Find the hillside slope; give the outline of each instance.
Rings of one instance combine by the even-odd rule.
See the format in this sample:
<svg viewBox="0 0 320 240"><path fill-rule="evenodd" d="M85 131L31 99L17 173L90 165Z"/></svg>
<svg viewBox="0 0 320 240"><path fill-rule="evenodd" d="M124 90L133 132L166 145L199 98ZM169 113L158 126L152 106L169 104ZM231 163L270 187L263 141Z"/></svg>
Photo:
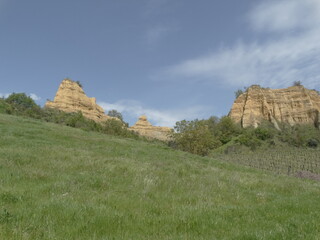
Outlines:
<svg viewBox="0 0 320 240"><path fill-rule="evenodd" d="M320 183L316 182L274 175L173 150L163 145L118 138L23 118L0 114L0 239L182 239L320 239L320 220Z"/></svg>

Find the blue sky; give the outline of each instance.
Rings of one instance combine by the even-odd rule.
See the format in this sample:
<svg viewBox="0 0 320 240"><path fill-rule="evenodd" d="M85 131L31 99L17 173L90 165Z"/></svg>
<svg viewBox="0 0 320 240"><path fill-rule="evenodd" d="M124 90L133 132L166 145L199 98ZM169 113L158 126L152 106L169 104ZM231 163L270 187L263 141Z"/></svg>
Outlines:
<svg viewBox="0 0 320 240"><path fill-rule="evenodd" d="M124 115L125 120L133 125L139 115L146 114L153 124L163 126L173 126L176 121L185 119L206 118L213 115L220 116L228 114L234 100L234 93L237 89L254 84L259 84L264 87L279 88L290 86L295 81L301 81L306 87L320 89L320 0L225 0L221 1L207 0L74 0L0 0L0 97L12 92L24 92L32 96L42 106L47 99L53 99L59 85L64 78L68 77L83 84L86 94L90 97L96 97L98 102L105 110L116 109Z"/></svg>

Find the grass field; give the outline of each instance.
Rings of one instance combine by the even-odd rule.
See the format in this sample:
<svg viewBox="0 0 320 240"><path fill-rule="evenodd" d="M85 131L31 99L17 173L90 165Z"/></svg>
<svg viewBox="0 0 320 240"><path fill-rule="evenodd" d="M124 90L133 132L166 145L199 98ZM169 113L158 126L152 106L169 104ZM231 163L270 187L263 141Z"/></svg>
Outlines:
<svg viewBox="0 0 320 240"><path fill-rule="evenodd" d="M173 150L164 145L114 137L105 135L8 115L0 115L0 239L131 239L135 240L166 239L178 240L195 239L314 239L320 239L320 182L277 175L211 159Z"/></svg>

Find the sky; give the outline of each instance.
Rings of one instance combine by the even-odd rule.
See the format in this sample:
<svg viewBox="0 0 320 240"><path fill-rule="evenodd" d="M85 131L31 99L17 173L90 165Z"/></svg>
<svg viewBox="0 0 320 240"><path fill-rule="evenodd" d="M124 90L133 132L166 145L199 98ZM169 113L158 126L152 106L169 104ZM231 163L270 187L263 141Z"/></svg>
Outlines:
<svg viewBox="0 0 320 240"><path fill-rule="evenodd" d="M158 126L174 126L177 121L207 118L211 116L222 116L228 114L235 99L234 91L257 83L263 87L282 88L291 86L294 81L301 81L304 87L320 90L320 0L134 0L27 0L0 0L0 96L4 97L13 92L24 92L33 98L42 107L48 99L53 99L60 83L65 77L81 83L87 96L96 98L99 105L107 111L115 109L123 114L125 120L132 126L140 115L145 114L151 123Z"/></svg>

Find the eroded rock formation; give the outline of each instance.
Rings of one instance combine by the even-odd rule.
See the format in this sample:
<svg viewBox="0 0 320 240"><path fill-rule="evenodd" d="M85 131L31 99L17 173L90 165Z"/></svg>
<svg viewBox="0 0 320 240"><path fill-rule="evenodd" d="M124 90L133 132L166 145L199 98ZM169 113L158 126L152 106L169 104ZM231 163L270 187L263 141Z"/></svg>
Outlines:
<svg viewBox="0 0 320 240"><path fill-rule="evenodd" d="M53 101L47 101L45 107L58 109L65 112L76 112L81 111L84 117L91 119L98 122L102 122L112 118L106 115L104 110L96 103L96 99L87 97L82 88L78 83L68 79L64 79L60 85L55 97Z"/></svg>
<svg viewBox="0 0 320 240"><path fill-rule="evenodd" d="M146 116L142 115L144 116L140 116L138 121L136 122L134 126L133 126L128 129L136 132L141 135L146 137L149 138L157 139L162 141L166 141L170 140L169 135L172 130L171 128L167 127L162 127L152 126L152 124L148 121Z"/></svg>
<svg viewBox="0 0 320 240"><path fill-rule="evenodd" d="M319 128L320 124L320 96L317 91L307 89L302 86L294 86L284 89L276 89L262 88L257 85L253 85L244 93L239 96L235 101L229 114L230 117L235 121L241 123L242 127L252 126L257 127L263 120L267 120L273 123L278 128L278 123L283 122L291 125L300 124L313 124Z"/></svg>

